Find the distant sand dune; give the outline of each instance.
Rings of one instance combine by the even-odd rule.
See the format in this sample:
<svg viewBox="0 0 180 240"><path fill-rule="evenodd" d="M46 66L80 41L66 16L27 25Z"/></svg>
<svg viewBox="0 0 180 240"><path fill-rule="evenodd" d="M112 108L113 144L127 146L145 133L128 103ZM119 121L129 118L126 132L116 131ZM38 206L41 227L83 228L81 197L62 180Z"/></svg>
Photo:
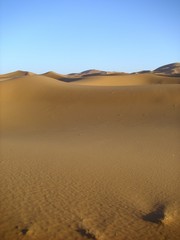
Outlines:
<svg viewBox="0 0 180 240"><path fill-rule="evenodd" d="M179 75L180 77L180 63L174 63L166 65L165 65L158 68L154 70L154 73L164 74L171 75Z"/></svg>
<svg viewBox="0 0 180 240"><path fill-rule="evenodd" d="M97 76L88 77L84 78L79 81L75 81L72 83L83 85L109 86L133 86L137 85L156 84L180 84L180 77L176 77L163 76L159 76L152 73L147 73L143 74L137 74L133 75L129 74L128 75L100 76L97 77Z"/></svg>
<svg viewBox="0 0 180 240"><path fill-rule="evenodd" d="M0 77L0 81L8 80L21 77L28 76L32 76L36 75L35 73L24 71L19 71L21 70L17 71L5 74L1 74Z"/></svg>
<svg viewBox="0 0 180 240"><path fill-rule="evenodd" d="M41 75L44 76L45 76L56 79L60 79L65 77L65 75L59 74L55 72L51 71L47 72Z"/></svg>
<svg viewBox="0 0 180 240"><path fill-rule="evenodd" d="M0 177L0 240L7 240L76 240L119 240L123 239L132 240L159 240L163 239L174 240L180 240L180 183L179 178L180 166L179 162L180 156L179 144L180 140L180 86L178 77L163 77L152 73L136 74L124 76L92 76L72 82L65 82L57 79L58 75L50 73L43 75L31 75L20 72L7 75L10 81L1 81L0 86L1 90L0 95L1 106L0 123L1 138Z"/></svg>

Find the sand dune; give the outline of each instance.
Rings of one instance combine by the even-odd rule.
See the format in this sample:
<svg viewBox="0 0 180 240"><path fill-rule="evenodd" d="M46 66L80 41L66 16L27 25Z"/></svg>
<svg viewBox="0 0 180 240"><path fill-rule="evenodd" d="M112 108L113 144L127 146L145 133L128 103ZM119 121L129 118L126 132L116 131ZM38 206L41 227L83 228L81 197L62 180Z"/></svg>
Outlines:
<svg viewBox="0 0 180 240"><path fill-rule="evenodd" d="M31 76L18 73L20 77L8 76L12 81L1 81L1 104L0 125L1 131L0 186L0 239L5 240L62 240L66 239L73 240L93 239L100 240L119 240L123 239L132 240L159 240L164 239L173 240L180 239L180 199L179 164L180 152L179 148L180 134L180 91L179 78L157 76L152 73L123 76L94 76L68 83L54 79L51 74L44 76L37 75Z"/></svg>
<svg viewBox="0 0 180 240"><path fill-rule="evenodd" d="M9 80L11 79L18 78L26 76L33 76L37 74L31 72L18 70L18 71L13 72L5 74L1 74L0 77L0 81Z"/></svg>
<svg viewBox="0 0 180 240"><path fill-rule="evenodd" d="M115 75L122 75L127 73L121 72L116 72L108 71L104 71L93 69L89 69L91 70L87 70L79 73L72 73L68 75L73 76L79 76L83 77L94 76L100 76Z"/></svg>
<svg viewBox="0 0 180 240"><path fill-rule="evenodd" d="M75 81L73 82L74 84L83 85L110 86L131 86L140 85L159 84L179 84L180 82L180 77L162 76L157 75L152 73L145 73L143 74L135 74L117 75L97 76L86 77L79 80L80 81Z"/></svg>
<svg viewBox="0 0 180 240"><path fill-rule="evenodd" d="M180 63L171 63L173 64L168 64L160 67L154 70L154 73L164 74L171 75L180 75Z"/></svg>
<svg viewBox="0 0 180 240"><path fill-rule="evenodd" d="M102 71L94 69L89 69L91 70L87 70L80 73L82 76L85 75L83 76L88 75L105 75L108 73L106 71Z"/></svg>
<svg viewBox="0 0 180 240"><path fill-rule="evenodd" d="M60 79L65 77L65 75L59 74L55 72L51 71L47 72L41 75L44 76L45 76L56 79Z"/></svg>

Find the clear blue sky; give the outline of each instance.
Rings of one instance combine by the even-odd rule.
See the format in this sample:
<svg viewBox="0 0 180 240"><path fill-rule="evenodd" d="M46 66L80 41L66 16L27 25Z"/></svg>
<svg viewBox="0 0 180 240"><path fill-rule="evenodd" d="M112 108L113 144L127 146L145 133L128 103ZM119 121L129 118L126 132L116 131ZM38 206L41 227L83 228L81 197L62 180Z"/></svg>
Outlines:
<svg viewBox="0 0 180 240"><path fill-rule="evenodd" d="M0 11L0 73L10 72L20 69L40 73L51 70L61 73L77 72L93 68L103 70L125 71L129 72L147 69L153 69L165 64L180 61L180 0L27 0L1 0Z"/></svg>

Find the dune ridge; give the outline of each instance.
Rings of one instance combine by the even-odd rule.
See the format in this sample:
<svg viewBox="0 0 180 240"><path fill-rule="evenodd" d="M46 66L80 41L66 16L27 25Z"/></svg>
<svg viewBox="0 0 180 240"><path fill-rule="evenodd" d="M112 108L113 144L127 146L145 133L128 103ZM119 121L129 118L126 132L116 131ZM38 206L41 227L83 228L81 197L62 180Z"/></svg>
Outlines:
<svg viewBox="0 0 180 240"><path fill-rule="evenodd" d="M61 74L51 71L38 75L51 78L65 82L69 83L73 83L83 85L94 85L121 86L149 84L179 84L180 80L180 63L171 63L173 64L168 64L160 67L152 71L148 70L143 70L138 72L130 73L121 72L105 71L94 69L87 70L79 73ZM0 75L0 81L8 80L21 77L28 76L33 76L37 74L31 72L25 71L19 71L21 70L9 73Z"/></svg>
<svg viewBox="0 0 180 240"><path fill-rule="evenodd" d="M160 67L154 70L154 73L163 74L172 75L176 75L174 76L178 75L179 77L180 73L180 63L171 63L173 64L168 64Z"/></svg>
<svg viewBox="0 0 180 240"><path fill-rule="evenodd" d="M47 72L43 74L42 75L42 76L46 76L52 78L57 79L57 80L65 77L65 75L59 74L55 72L51 71Z"/></svg>
<svg viewBox="0 0 180 240"><path fill-rule="evenodd" d="M0 166L0 239L5 240L65 240L83 240L87 239L96 240L118 240L122 239L133 240L159 240L163 239L176 240L180 238L180 210L179 175L180 167L179 163L180 117L180 92L179 77L165 77L150 73L107 76L89 76L69 82L59 80L59 75L51 72L44 75L33 75L20 72L7 75L8 81L0 81L0 98L1 102L0 127L1 134L0 143L1 149Z"/></svg>

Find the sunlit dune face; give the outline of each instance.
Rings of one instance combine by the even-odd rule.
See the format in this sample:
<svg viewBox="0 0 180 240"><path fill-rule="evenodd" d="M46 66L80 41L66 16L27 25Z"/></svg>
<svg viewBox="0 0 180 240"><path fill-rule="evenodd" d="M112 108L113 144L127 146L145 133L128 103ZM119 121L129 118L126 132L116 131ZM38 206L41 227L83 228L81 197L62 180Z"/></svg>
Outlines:
<svg viewBox="0 0 180 240"><path fill-rule="evenodd" d="M19 239L46 240L74 239L81 240L118 240L125 239L129 240L162 239L178 240L180 236L180 224L179 209L180 205L179 182L179 160L180 154L179 145L180 133L179 129L180 111L180 92L179 78L165 77L150 73L122 76L92 76L72 81L66 81L42 75L22 75L18 77L17 73L2 77L6 78L1 83L1 113L0 118L1 138L0 179L1 183L0 206L0 239L4 240Z"/></svg>

